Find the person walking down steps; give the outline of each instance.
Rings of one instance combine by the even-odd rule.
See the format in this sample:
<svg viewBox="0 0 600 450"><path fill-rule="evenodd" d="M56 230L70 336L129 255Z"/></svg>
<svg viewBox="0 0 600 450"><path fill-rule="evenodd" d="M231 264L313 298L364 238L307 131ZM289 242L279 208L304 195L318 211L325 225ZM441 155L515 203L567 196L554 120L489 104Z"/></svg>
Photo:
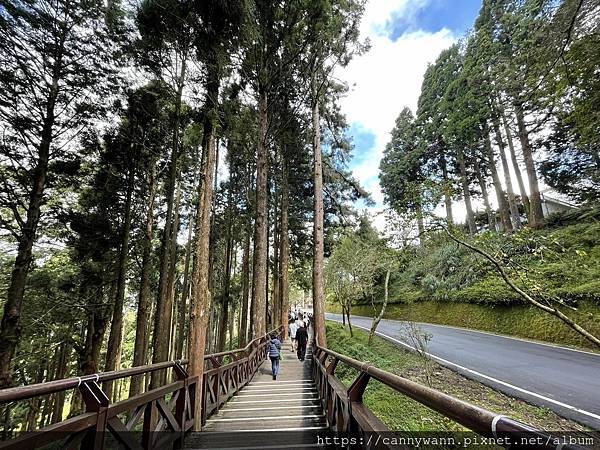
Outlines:
<svg viewBox="0 0 600 450"><path fill-rule="evenodd" d="M291 350L292 352L296 351L297 344L296 339L296 333L298 329L298 325L294 319L292 319L289 324L289 332L291 343Z"/></svg>
<svg viewBox="0 0 600 450"><path fill-rule="evenodd" d="M296 332L296 337L298 349L297 352L297 356L300 361L304 361L305 357L306 349L308 341L308 333L306 328L303 322L301 322L300 327Z"/></svg>
<svg viewBox="0 0 600 450"><path fill-rule="evenodd" d="M281 354L280 356L281 346L281 342L274 333L273 334L269 343L268 348L268 354L270 359L271 359L273 380L276 380L279 372L280 362Z"/></svg>

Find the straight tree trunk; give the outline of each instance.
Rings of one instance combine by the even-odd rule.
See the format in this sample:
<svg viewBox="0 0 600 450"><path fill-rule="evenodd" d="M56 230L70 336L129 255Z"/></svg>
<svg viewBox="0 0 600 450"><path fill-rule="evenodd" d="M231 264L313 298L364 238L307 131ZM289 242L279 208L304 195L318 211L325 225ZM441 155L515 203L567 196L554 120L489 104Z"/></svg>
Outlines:
<svg viewBox="0 0 600 450"><path fill-rule="evenodd" d="M69 411L67 417L69 418L73 417L78 414L81 408L82 398L80 392L74 391L71 396L69 404ZM81 370L83 359L84 352L83 354L84 347L77 343L74 347L76 352L76 356L78 364L77 371L77 375L81 374ZM89 324L81 322L81 327L79 333L80 338L80 342L86 343L86 336L88 325ZM84 298L83 289L80 289L78 299L80 301Z"/></svg>
<svg viewBox="0 0 600 450"><path fill-rule="evenodd" d="M55 119L55 107L57 98L59 94L59 83L62 61L60 56L53 66L54 71L43 123L36 164L32 172L32 183L27 202L27 210L25 222L22 226L18 242L17 253L13 267L9 284L0 327L0 389L7 388L12 384L11 363L20 340L21 334L21 314L27 278L32 262L32 251L40 218L44 192L45 191ZM56 49L59 55L63 54L64 49Z"/></svg>
<svg viewBox="0 0 600 450"><path fill-rule="evenodd" d="M489 133L486 126L485 135L485 146L488 157L488 162L490 169L498 203L502 226L504 231L512 231L512 225L510 219L510 212L509 207L504 190L503 190L497 170L494 152L490 142Z"/></svg>
<svg viewBox="0 0 600 450"><path fill-rule="evenodd" d="M118 361L120 361L121 346L123 327L123 311L125 295L128 259L129 253L129 244L131 224L131 209L135 175L132 162L128 170L128 176L126 198L124 209L124 214L123 225L121 233L121 245L118 264L117 274L117 288L114 302L112 319L106 354L105 371L112 371L118 369ZM113 381L107 381L103 383L103 388L108 398L112 398L113 386Z"/></svg>
<svg viewBox="0 0 600 450"><path fill-rule="evenodd" d="M231 309L229 329L229 351L240 347L236 345L238 344L240 339L239 334L239 324L241 316L241 304L239 300L239 296L233 297L233 303ZM239 271L239 267L237 255L238 255L238 243L242 242L234 238L233 245L231 268L231 279L236 279ZM236 216L238 213L236 207Z"/></svg>
<svg viewBox="0 0 600 450"><path fill-rule="evenodd" d="M327 345L326 337L325 318L324 283L324 219L323 196L323 180L322 157L320 134L320 122L319 99L315 88L313 90L312 125L313 133L314 177L314 219L313 242L314 247L313 262L313 295L314 329L317 344L323 347Z"/></svg>
<svg viewBox="0 0 600 450"><path fill-rule="evenodd" d="M241 280L242 298L239 340L239 347L244 348L248 341L248 320L250 289L250 241L251 225L250 210L247 211L245 236L244 237L244 247L242 261L242 269Z"/></svg>
<svg viewBox="0 0 600 450"><path fill-rule="evenodd" d="M289 226L288 214L289 202L288 168L285 159L283 165L283 174L281 200L280 241L280 284L281 314L281 322L283 325L283 336L286 340L288 336L288 329L287 325L288 313L290 309L289 300L289 259L290 255L288 230Z"/></svg>
<svg viewBox="0 0 600 450"><path fill-rule="evenodd" d="M175 224L173 219L174 201L178 170L181 110L183 89L186 76L186 60L184 59L181 66L181 70L178 82L178 90L175 101L175 112L173 130L172 149L169 166L169 175L167 181L165 202L167 206L165 225L161 242L159 278L152 344L153 351L152 358L153 363L163 362L168 359L170 336L170 315L171 307L168 303L168 277L170 265L171 247L173 240L173 234L175 234ZM151 388L158 387L166 381L165 371L156 371L151 373Z"/></svg>
<svg viewBox="0 0 600 450"><path fill-rule="evenodd" d="M216 352L218 336L219 320L219 315L221 309L219 303L213 302L211 306L211 313L209 323L209 327L210 327L208 343L206 344L205 349L208 353L214 353Z"/></svg>
<svg viewBox="0 0 600 450"><path fill-rule="evenodd" d="M218 306L216 302L212 302L209 313L208 312L209 317L208 322L206 333L205 346L205 352L209 354L214 352L214 344L216 332L216 328L218 325Z"/></svg>
<svg viewBox="0 0 600 450"><path fill-rule="evenodd" d="M268 206L269 202L269 190L267 190L267 214L266 218L267 228L266 262L267 260L266 268L266 272L264 281L265 287L265 314L266 332L270 331L272 328L272 317L270 309L269 286L270 267L269 263L270 259L269 251L270 253L270 248L268 244L270 239L270 230L268 225L270 218L270 211ZM267 178L267 185L269 185L269 182ZM267 176L268 178L268 171Z"/></svg>
<svg viewBox="0 0 600 450"><path fill-rule="evenodd" d="M278 195L277 188L275 188L274 211L273 218L274 216L273 233L273 268L272 272L273 284L273 290L271 299L273 315L272 324L273 328L274 328L280 325L281 314L280 295L280 257L279 252L280 248L279 241L280 237L278 204L280 200Z"/></svg>
<svg viewBox="0 0 600 450"><path fill-rule="evenodd" d="M148 326L150 317L150 275L152 268L152 260L151 256L154 221L154 208L156 188L156 171L155 162L151 160L151 168L148 183L148 193L146 205L146 216L142 246L142 255L140 285L138 297L138 307L136 321L136 332L134 345L133 366L140 366L145 364L147 360ZM131 397L142 392L143 375L132 377L130 385L129 396Z"/></svg>
<svg viewBox="0 0 600 450"><path fill-rule="evenodd" d="M71 353L71 347L66 343L61 343L56 375L56 379L63 379L68 377L68 371L69 357ZM61 391L56 394L56 399L52 413L51 423L56 423L62 420L65 403L66 391Z"/></svg>
<svg viewBox="0 0 600 450"><path fill-rule="evenodd" d="M349 328L350 336L353 337L353 330L350 317L351 311L351 307L352 306L348 305L344 307L345 311L348 327Z"/></svg>
<svg viewBox="0 0 600 450"><path fill-rule="evenodd" d="M370 345L372 344L372 340L375 334L377 328L385 313L388 301L389 293L389 281L391 272L391 268L387 268L384 284L384 297L382 306L378 316L373 319L373 321L369 336L368 343Z"/></svg>
<svg viewBox="0 0 600 450"><path fill-rule="evenodd" d="M485 179L481 167L477 158L476 157L474 161L475 165L474 167L478 181L481 190L487 217L489 229L492 231L496 231L496 223L495 216L491 208Z"/></svg>
<svg viewBox="0 0 600 450"><path fill-rule="evenodd" d="M218 182L219 151L219 140L217 136L215 136L215 160L213 182L213 193L217 192ZM215 246L216 235L215 224L215 215L211 215L210 226L210 241L209 247L212 248ZM213 293L214 290L214 271L210 269L208 276L208 290ZM215 267L217 263L217 252L211 252L210 255L211 260L210 265L211 267ZM215 212L216 204L216 196L213 194L211 209ZM216 338L217 334L216 332L212 335ZM209 341L211 346L213 341ZM214 324L218 326L218 322ZM214 349L214 345L210 348ZM215 346L216 344L216 339L215 340Z"/></svg>
<svg viewBox="0 0 600 450"><path fill-rule="evenodd" d="M254 237L253 271L252 288L252 337L255 338L266 334L266 315L267 299L266 286L267 282L268 244L267 202L268 188L267 178L268 174L268 150L267 146L268 114L267 94L264 89L259 92L259 135L257 153L256 203L256 213Z"/></svg>
<svg viewBox="0 0 600 450"><path fill-rule="evenodd" d="M502 137L499 121L497 116L494 116L493 121L494 132L499 150L500 157L504 174L505 183L507 188L507 194L511 220L513 229L519 230L521 227L521 223L520 216L511 178L510 171L505 151L505 144Z"/></svg>
<svg viewBox="0 0 600 450"><path fill-rule="evenodd" d="M520 141L529 184L529 200L530 204L529 217L529 225L534 228L541 227L544 223L544 219L537 175L533 158L533 152L525 123L522 107L520 104L515 104L515 114L517 119L517 123Z"/></svg>
<svg viewBox="0 0 600 450"><path fill-rule="evenodd" d="M206 100L205 107L207 113L204 122L203 147L203 164L195 233L196 237L196 243L192 281L192 293L190 309L190 326L188 344L188 352L189 358L188 371L191 376L202 377L206 342L206 332L208 324L208 316L211 306L211 293L209 289L211 211L213 199L213 180L216 163L216 127L218 123L218 114L219 76L215 61L208 65L206 88ZM201 431L201 409L202 405L200 391L197 389L196 395L194 421L194 431Z"/></svg>
<svg viewBox="0 0 600 450"><path fill-rule="evenodd" d="M508 145L514 172L517 179L518 184L522 202L526 213L529 218L530 205L529 198L525 189L524 181L523 179L521 170L519 166L515 149L511 131L506 117L503 111L501 111L503 125L507 138Z"/></svg>
<svg viewBox="0 0 600 450"><path fill-rule="evenodd" d="M56 395L51 394L43 397L43 407L41 410L41 415L39 423L39 428L43 428L51 423L52 416L52 412L54 408L55 400ZM47 373L46 371L45 381L58 380L57 373L60 356L60 346L55 349L53 357L47 367Z"/></svg>
<svg viewBox="0 0 600 450"><path fill-rule="evenodd" d="M469 233L472 235L476 234L477 230L472 207L469 183L466 171L465 157L462 148L459 147L457 150L457 157L459 165L460 174L463 193L466 210L466 217Z"/></svg>
<svg viewBox="0 0 600 450"><path fill-rule="evenodd" d="M86 335L86 340L81 360L80 369L81 375L90 375L99 372L98 365L99 358L108 320L108 315L103 304L97 304L92 306L91 314L88 320ZM103 294L100 293L91 300L94 303L103 298ZM110 297L114 298L113 292L112 288Z"/></svg>
<svg viewBox="0 0 600 450"><path fill-rule="evenodd" d="M419 235L419 244L422 248L424 246L425 228L422 208L420 203L415 204L415 212L417 224L417 227Z"/></svg>
<svg viewBox="0 0 600 450"><path fill-rule="evenodd" d="M190 217L190 222L188 226L188 233L186 247L186 253L184 267L184 275L181 296L178 312L179 312L178 319L176 348L175 356L179 359L183 358L183 352L186 333L186 319L188 307L187 302L190 288L189 279L192 255L193 231L193 217Z"/></svg>
<svg viewBox="0 0 600 450"><path fill-rule="evenodd" d="M172 303L170 323L170 334L172 342L170 343L169 350L168 359L171 361L175 359L175 336L177 323L178 311L178 306L177 302L173 301ZM174 299L177 294L175 293Z"/></svg>
<svg viewBox="0 0 600 450"><path fill-rule="evenodd" d="M235 324L236 314L236 306L238 305L232 304L230 306L230 312L228 316L229 323L228 324L228 334L229 338L228 343L228 350L232 350L234 349L233 345L234 339Z"/></svg>
<svg viewBox="0 0 600 450"><path fill-rule="evenodd" d="M222 309L220 317L220 323L218 340L217 351L221 352L225 350L226 341L229 321L230 310L230 292L231 272L232 264L231 264L233 240L232 231L231 207L233 209L231 189L228 196L228 209L226 245L225 256L225 261L223 287L223 294Z"/></svg>
<svg viewBox="0 0 600 450"><path fill-rule="evenodd" d="M41 407L41 397L37 396L29 400L26 418L26 431L34 431L36 428L36 426ZM40 383L44 381L44 374L46 370L48 365L48 359L44 356L39 361L37 370L36 375L34 379L34 383ZM41 343L40 346L44 346Z"/></svg>
<svg viewBox="0 0 600 450"><path fill-rule="evenodd" d="M173 222L173 232L171 236L169 263L169 268L166 285L167 292L166 297L166 307L169 314L165 319L169 326L169 332L167 341L168 349L168 359L173 360L175 331L177 306L175 302L176 292L177 270L177 254L178 246L177 241L180 225L181 182L179 172L177 176L177 184L174 209Z"/></svg>
<svg viewBox="0 0 600 450"><path fill-rule="evenodd" d="M444 199L446 214L446 219L449 225L452 225L454 221L453 219L452 202L452 198L450 190L450 184L448 174L447 163L445 154L440 155L440 164L442 171L442 177L444 185L443 192L444 190Z"/></svg>

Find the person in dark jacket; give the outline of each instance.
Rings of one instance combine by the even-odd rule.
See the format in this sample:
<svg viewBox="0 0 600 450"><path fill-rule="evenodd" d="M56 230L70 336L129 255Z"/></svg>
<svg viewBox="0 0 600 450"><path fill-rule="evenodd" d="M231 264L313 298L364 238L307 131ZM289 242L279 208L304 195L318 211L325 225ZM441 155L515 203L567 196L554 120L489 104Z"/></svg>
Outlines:
<svg viewBox="0 0 600 450"><path fill-rule="evenodd" d="M280 358L281 342L275 334L273 334L270 341L268 345L268 355L271 360L272 366L272 370L273 380L276 380L279 370L280 364Z"/></svg>
<svg viewBox="0 0 600 450"><path fill-rule="evenodd" d="M308 339L308 334L307 329L301 321L300 329L297 330L296 335L297 344L298 348L297 353L298 358L300 361L304 361Z"/></svg>

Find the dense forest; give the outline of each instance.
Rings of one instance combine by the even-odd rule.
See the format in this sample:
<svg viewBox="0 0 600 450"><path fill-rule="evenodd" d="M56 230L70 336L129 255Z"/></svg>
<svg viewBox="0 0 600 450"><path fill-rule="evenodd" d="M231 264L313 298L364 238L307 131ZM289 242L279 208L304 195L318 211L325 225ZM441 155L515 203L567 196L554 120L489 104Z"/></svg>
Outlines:
<svg viewBox="0 0 600 450"><path fill-rule="evenodd" d="M372 201L348 167L353 151L352 136L339 102L350 88L335 75L370 47L358 31L366 3L362 0L242 0L186 1L12 0L0 4L0 389L184 358L191 376L203 373L204 354L242 347L285 322L295 294L314 306L314 333L325 345L325 307L340 308L349 321L352 308L360 304L378 325L389 304L409 305L398 317L433 322L443 320L417 307L427 302L476 304L485 307L529 305L537 316L552 315L547 334L532 337L586 345L593 341L561 316L566 314L593 337L599 335L600 219L600 0L484 0L473 29L426 69L416 112L397 104L399 115L380 164L380 181L386 204L386 233L374 229L368 216L357 213L355 200ZM0 429L4 433L35 429L83 411L81 396L64 392L0 407ZM103 384L110 400L126 398L165 384L166 372ZM543 207L546 185L575 205L567 212L548 214ZM485 328L482 324L460 322L474 313L463 309L455 323L444 311L446 323ZM509 326L497 331L527 335L531 322L519 332Z"/></svg>
<svg viewBox="0 0 600 450"><path fill-rule="evenodd" d="M321 342L325 342L323 264L327 230L340 223L352 200L367 196L346 168L351 148L346 123L337 103L346 90L331 74L365 49L357 31L364 5L358 1L300 1L224 0L205 2L150 0L134 3L69 0L14 1L0 4L0 174L1 273L0 388L107 371L186 357L190 374L202 373L204 353L240 347L288 320L290 275L306 293L314 284L315 329ZM3 431L35 429L81 411L81 397L61 394L2 407ZM164 383L164 370L130 383L105 383L103 388L110 399L124 398Z"/></svg>
<svg viewBox="0 0 600 450"><path fill-rule="evenodd" d="M485 0L471 34L442 53L426 71L415 116L407 107L400 113L381 164L381 184L388 204L401 213L411 212L417 220L420 235L424 232L423 218L443 200L446 222L453 223L453 200L460 198L464 204L468 233L473 234L483 229L506 231L519 230L525 223L534 228L541 227L545 221L540 192L540 177L549 186L580 204L598 202L600 189L599 84L598 74L599 58L600 4L596 1L489 1ZM475 198L481 198L485 211L485 224L477 223L473 203ZM493 210L492 194L497 208Z"/></svg>
<svg viewBox="0 0 600 450"><path fill-rule="evenodd" d="M351 309L363 315L381 317L388 302L395 305L386 312L389 317L470 327L571 344L597 346L550 315L565 310L599 336L600 262L600 231L598 227L600 191L600 76L600 1L500 1L484 0L472 31L437 57L426 69L416 111L398 106L399 113L380 165L380 181L386 204L386 239L382 240L364 219L354 231L341 233L327 271L331 274L330 310L349 314ZM567 207L559 212L543 206L545 188L567 200ZM492 257L518 289L529 293L529 300L508 284L493 261L476 252L478 248ZM350 282L340 284L346 274Z"/></svg>

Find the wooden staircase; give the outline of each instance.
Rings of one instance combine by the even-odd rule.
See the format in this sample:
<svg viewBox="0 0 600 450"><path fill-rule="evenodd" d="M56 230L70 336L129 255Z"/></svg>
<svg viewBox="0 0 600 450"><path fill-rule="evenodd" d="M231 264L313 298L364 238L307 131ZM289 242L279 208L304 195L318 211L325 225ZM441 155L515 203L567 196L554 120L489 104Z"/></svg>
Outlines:
<svg viewBox="0 0 600 450"><path fill-rule="evenodd" d="M321 447L318 437L327 435L327 423L312 376L312 347L309 342L305 362L300 362L291 350L289 340L282 345L283 358L277 380L272 379L270 359L265 360L251 382L229 401L219 412L208 419L202 433L195 434L186 439L186 448L219 449L299 449Z"/></svg>

